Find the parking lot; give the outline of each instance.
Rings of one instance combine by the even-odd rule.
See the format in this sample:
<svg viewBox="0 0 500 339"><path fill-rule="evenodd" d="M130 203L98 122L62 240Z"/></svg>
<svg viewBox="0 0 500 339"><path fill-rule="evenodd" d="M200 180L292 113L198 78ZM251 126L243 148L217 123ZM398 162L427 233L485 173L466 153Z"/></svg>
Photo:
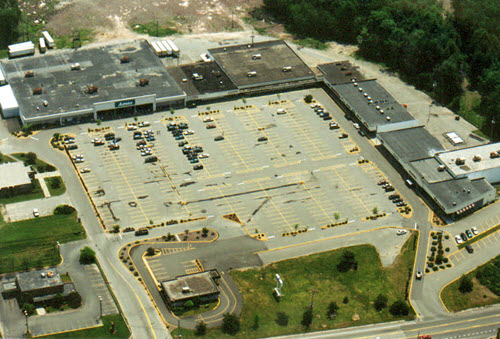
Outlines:
<svg viewBox="0 0 500 339"><path fill-rule="evenodd" d="M370 163L357 163L363 154L350 137L339 139L344 130L341 121L339 129L329 129L329 122L341 120L343 113L320 89L313 89L252 98L245 100L229 101L196 108L141 117L139 121L149 119L149 125L130 131L126 124L138 123L131 119L106 122L104 131L77 134L78 149L71 151L72 155L82 155L84 161L76 164L79 170L89 169L81 174L106 227L110 229L114 225L138 227L165 221L204 217L209 218L235 214L250 234L265 233L268 238L307 227L312 229L347 219L352 223L371 215L374 207L394 218L399 218L396 207L377 184L384 176ZM334 119L328 121L322 120L302 98L309 93L317 94ZM147 154L137 149L134 132L151 130L154 137L144 143L151 151ZM104 139L105 134L113 132L120 149L112 150L107 145L93 146L92 139ZM185 147L201 146L200 155L191 163L182 152ZM177 139L166 129L172 123L189 125ZM145 163L147 156L157 156L157 162ZM285 109L285 114L277 114L279 109ZM193 167L203 165L199 171ZM206 128L211 123L215 128ZM180 141L186 144L179 148ZM215 137L224 138L216 142Z"/></svg>

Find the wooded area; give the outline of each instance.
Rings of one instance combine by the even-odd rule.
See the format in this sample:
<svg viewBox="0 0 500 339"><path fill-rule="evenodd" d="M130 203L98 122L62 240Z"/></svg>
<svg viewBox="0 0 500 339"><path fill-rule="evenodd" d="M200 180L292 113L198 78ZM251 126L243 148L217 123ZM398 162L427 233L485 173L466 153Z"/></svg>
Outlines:
<svg viewBox="0 0 500 339"><path fill-rule="evenodd" d="M0 49L5 49L10 44L16 42L18 35L18 29L19 21L21 17L21 12L19 8L17 0L0 0Z"/></svg>
<svg viewBox="0 0 500 339"><path fill-rule="evenodd" d="M253 11L258 15L270 15L276 20L284 24L287 30L300 38L312 38L322 41L336 41L342 43L357 44L359 48L359 56L385 65L391 70L398 72L401 77L418 88L425 91L441 104L449 107L458 113L461 109L460 98L465 88L470 91L478 91L481 96L481 102L475 111L482 116L483 125L479 127L488 135L492 133L495 140L500 138L500 46L499 39L500 6L498 0L452 0L453 13L446 13L437 0L264 0L263 11ZM497 122L491 129L492 120Z"/></svg>

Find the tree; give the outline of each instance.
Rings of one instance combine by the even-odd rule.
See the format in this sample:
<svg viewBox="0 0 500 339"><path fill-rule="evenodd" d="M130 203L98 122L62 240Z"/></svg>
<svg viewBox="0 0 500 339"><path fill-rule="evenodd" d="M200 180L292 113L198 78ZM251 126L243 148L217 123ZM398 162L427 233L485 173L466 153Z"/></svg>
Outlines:
<svg viewBox="0 0 500 339"><path fill-rule="evenodd" d="M89 247L85 247L82 249L81 250L79 262L84 265L91 264L96 262L96 255L94 250L93 250Z"/></svg>
<svg viewBox="0 0 500 339"><path fill-rule="evenodd" d="M27 164L32 165L34 165L36 163L37 157L36 153L32 152L30 152L26 154Z"/></svg>
<svg viewBox="0 0 500 339"><path fill-rule="evenodd" d="M254 316L252 328L253 330L257 330L259 328L260 318L259 314L255 314Z"/></svg>
<svg viewBox="0 0 500 339"><path fill-rule="evenodd" d="M71 214L77 210L73 207L69 205L58 205L54 210L54 214L57 215L66 215Z"/></svg>
<svg viewBox="0 0 500 339"><path fill-rule="evenodd" d="M209 229L207 227L203 227L202 232L202 237L207 237L208 233L209 233Z"/></svg>
<svg viewBox="0 0 500 339"><path fill-rule="evenodd" d="M312 102L313 98L314 97L310 94L306 94L308 95L305 95L304 100L304 102L308 104Z"/></svg>
<svg viewBox="0 0 500 339"><path fill-rule="evenodd" d="M191 300L189 300L185 302L183 306L186 309L190 309L194 307L194 302Z"/></svg>
<svg viewBox="0 0 500 339"><path fill-rule="evenodd" d="M240 328L240 320L236 315L228 313L225 313L223 316L222 328L222 332L230 335L234 335L239 332Z"/></svg>
<svg viewBox="0 0 500 339"><path fill-rule="evenodd" d="M147 256L153 256L155 253L155 249L151 247L148 247L146 253Z"/></svg>
<svg viewBox="0 0 500 339"><path fill-rule="evenodd" d="M374 303L374 307L377 311L381 311L383 308L387 307L387 302L388 300L386 296L381 294L379 294L375 300Z"/></svg>
<svg viewBox="0 0 500 339"><path fill-rule="evenodd" d="M329 306L328 304L327 316L331 319L337 315L337 310L339 309L338 305L334 302L330 302Z"/></svg>
<svg viewBox="0 0 500 339"><path fill-rule="evenodd" d="M206 330L207 328L206 323L202 320L198 322L195 328L195 335L202 336L204 336L206 334Z"/></svg>
<svg viewBox="0 0 500 339"><path fill-rule="evenodd" d="M25 311L29 314L27 315L31 315L35 313L35 309L36 309L34 305L30 303L24 303L22 308L23 312Z"/></svg>
<svg viewBox="0 0 500 339"><path fill-rule="evenodd" d="M349 300L347 296L345 296L343 300L343 302L344 304L348 304Z"/></svg>
<svg viewBox="0 0 500 339"><path fill-rule="evenodd" d="M277 312L276 315L277 316L276 320L275 320L278 325L282 326L286 326L288 325L289 317L285 312Z"/></svg>
<svg viewBox="0 0 500 339"><path fill-rule="evenodd" d="M78 308L82 304L82 300L81 296L78 292L74 291L72 292L71 292L66 296L66 300L69 306L74 309Z"/></svg>
<svg viewBox="0 0 500 339"><path fill-rule="evenodd" d="M19 22L21 18L21 12L19 8L18 1L14 0L0 0L0 21L1 25L0 34L0 49L4 49L8 47L6 46L16 41L18 36L18 32Z"/></svg>
<svg viewBox="0 0 500 339"><path fill-rule="evenodd" d="M308 308L303 314L302 321L301 319L301 324L308 330L312 322L313 316L313 312L312 308Z"/></svg>
<svg viewBox="0 0 500 339"><path fill-rule="evenodd" d="M59 133L54 133L53 136L53 140L55 141L59 141L61 134Z"/></svg>
<svg viewBox="0 0 500 339"><path fill-rule="evenodd" d="M355 257L354 253L348 250L345 250L342 255L342 257L338 265L337 266L338 271L342 272L346 272L350 270L351 269L357 270L358 263L355 259Z"/></svg>
<svg viewBox="0 0 500 339"><path fill-rule="evenodd" d="M401 300L398 300L391 305L389 311L393 316L407 316L409 313L409 308L406 302Z"/></svg>
<svg viewBox="0 0 500 339"><path fill-rule="evenodd" d="M375 215L379 214L378 213L378 207L374 207L372 210L372 213Z"/></svg>
<svg viewBox="0 0 500 339"><path fill-rule="evenodd" d="M469 276L463 275L461 279L460 280L458 290L462 293L464 294L472 292L473 288L473 284L472 280Z"/></svg>

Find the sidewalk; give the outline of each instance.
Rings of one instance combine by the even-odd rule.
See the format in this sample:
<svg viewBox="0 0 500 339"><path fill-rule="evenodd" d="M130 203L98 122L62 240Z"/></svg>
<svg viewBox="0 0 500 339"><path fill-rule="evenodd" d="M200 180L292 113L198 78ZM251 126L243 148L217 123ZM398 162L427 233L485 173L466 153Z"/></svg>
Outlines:
<svg viewBox="0 0 500 339"><path fill-rule="evenodd" d="M51 172L37 173L35 175L35 179L38 179L39 182L45 197L46 198L51 197L50 191L49 190L44 179L50 177L60 176L60 175L59 171L53 171L55 172Z"/></svg>

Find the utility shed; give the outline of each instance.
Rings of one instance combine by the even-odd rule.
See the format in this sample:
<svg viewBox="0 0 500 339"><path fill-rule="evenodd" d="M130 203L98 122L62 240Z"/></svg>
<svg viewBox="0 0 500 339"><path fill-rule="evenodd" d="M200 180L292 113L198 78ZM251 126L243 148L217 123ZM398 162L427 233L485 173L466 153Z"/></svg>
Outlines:
<svg viewBox="0 0 500 339"><path fill-rule="evenodd" d="M5 118L10 118L19 116L19 106L13 91L10 85L0 86L0 105L2 116Z"/></svg>
<svg viewBox="0 0 500 339"><path fill-rule="evenodd" d="M192 274L178 276L174 279L168 280L161 282L161 285L164 297L169 305L172 307L182 307L186 301L197 298L204 303L217 300L220 290L218 286L218 280L220 279L220 275L216 269L213 270Z"/></svg>

